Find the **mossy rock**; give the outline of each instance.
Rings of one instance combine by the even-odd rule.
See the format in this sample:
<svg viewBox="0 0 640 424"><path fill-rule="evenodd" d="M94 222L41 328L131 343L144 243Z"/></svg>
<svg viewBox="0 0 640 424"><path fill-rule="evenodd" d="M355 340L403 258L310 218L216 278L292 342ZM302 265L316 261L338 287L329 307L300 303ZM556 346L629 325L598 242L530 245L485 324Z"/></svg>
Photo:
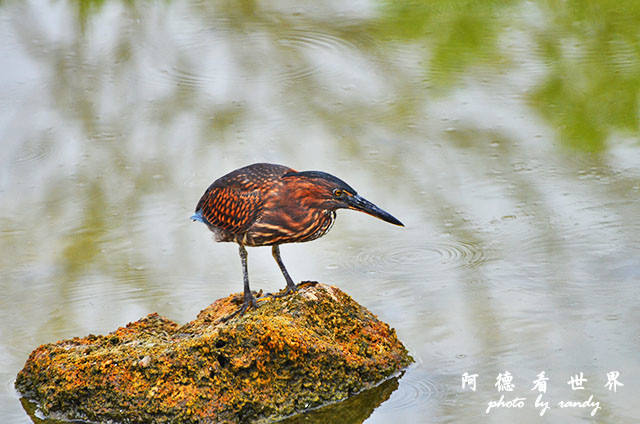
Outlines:
<svg viewBox="0 0 640 424"><path fill-rule="evenodd" d="M181 326L155 313L104 336L90 336L43 345L34 350L16 380L16 388L28 398L37 402L43 413L73 419L138 423L160 423L267 422L341 400L374 386L404 369L412 360L392 329L338 288L317 283L306 283L294 294L260 301L260 306L224 323L219 320L237 309L243 296L234 295L218 300L201 312L195 320Z"/></svg>

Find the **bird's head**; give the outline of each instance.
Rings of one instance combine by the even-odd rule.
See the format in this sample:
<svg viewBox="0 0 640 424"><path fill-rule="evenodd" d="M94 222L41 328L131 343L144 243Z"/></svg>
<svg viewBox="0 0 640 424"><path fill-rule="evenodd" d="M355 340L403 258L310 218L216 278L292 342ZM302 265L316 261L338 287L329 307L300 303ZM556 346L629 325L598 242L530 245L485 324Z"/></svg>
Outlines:
<svg viewBox="0 0 640 424"><path fill-rule="evenodd" d="M357 194L357 192L344 181L330 174L319 171L304 171L302 172L292 172L285 174L283 178L291 180L293 190L298 193L298 197L300 201L308 206L333 211L337 209L350 209L360 211L395 225L404 226L399 220L369 201Z"/></svg>

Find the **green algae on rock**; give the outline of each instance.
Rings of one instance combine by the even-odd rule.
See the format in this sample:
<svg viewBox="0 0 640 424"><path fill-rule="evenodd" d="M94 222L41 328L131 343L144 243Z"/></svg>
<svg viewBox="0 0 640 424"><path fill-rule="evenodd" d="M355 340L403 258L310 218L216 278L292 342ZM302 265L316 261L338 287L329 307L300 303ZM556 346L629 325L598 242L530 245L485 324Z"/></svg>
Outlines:
<svg viewBox="0 0 640 424"><path fill-rule="evenodd" d="M260 307L222 324L219 320L237 308L243 296L234 295L218 300L201 312L195 320L181 326L155 313L104 336L90 336L43 345L32 352L24 367L17 376L16 387L24 396L38 403L43 413L74 419L138 423L160 423L267 422L344 399L354 394L373 387L408 366L413 361L392 329L338 288L317 283L306 283L294 294L260 301Z"/></svg>

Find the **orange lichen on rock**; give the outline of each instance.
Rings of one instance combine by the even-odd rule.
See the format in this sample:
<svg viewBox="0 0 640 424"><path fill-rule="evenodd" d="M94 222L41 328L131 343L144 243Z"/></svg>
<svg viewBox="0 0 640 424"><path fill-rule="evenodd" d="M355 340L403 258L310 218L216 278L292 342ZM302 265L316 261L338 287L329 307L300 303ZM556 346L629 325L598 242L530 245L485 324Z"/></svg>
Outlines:
<svg viewBox="0 0 640 424"><path fill-rule="evenodd" d="M339 289L321 284L304 284L293 294L260 302L260 307L224 323L219 320L237 308L242 299L238 294L218 300L201 312L195 320L181 326L155 313L104 336L90 336L43 345L32 352L23 370L18 374L16 386L25 396L37 402L43 413L84 420L141 423L185 422L189 423L269 421L337 401L372 387L405 368L412 360L392 329Z"/></svg>

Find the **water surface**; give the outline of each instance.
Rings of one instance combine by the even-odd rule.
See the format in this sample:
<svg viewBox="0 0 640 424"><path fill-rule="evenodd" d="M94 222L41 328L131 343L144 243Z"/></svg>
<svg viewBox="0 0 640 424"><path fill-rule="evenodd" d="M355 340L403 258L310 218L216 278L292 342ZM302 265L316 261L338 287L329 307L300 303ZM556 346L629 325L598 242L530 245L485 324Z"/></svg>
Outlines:
<svg viewBox="0 0 640 424"><path fill-rule="evenodd" d="M274 2L6 1L1 4L0 130L3 152L0 156L0 364L0 422L31 423L12 384L31 351L40 344L91 333L103 334L154 311L183 323L216 299L242 289L240 262L233 244L215 244L205 228L188 220L203 190L217 177L246 164L263 161L331 172L406 224L402 229L351 211L340 211L332 232L313 243L282 246L282 257L295 281L313 279L337 285L395 328L417 361L406 373L352 400L295 418L296 422L542 422L637 422L640 416L636 400L640 382L640 249L639 34L640 8L636 1L538 1L438 2ZM251 288L273 292L285 285L267 247L249 250ZM542 370L549 379L545 398L552 407L541 419L533 383ZM524 408L486 410L488 402L504 398L526 397ZM592 394L601 407L593 417L589 408L559 408L558 401L584 401ZM498 374L511 373L514 391L500 393L495 386ZM476 392L460 385L464 373L478 374ZM605 386L610 371L618 371L621 385L615 393ZM573 390L567 382L582 371L585 390Z"/></svg>

